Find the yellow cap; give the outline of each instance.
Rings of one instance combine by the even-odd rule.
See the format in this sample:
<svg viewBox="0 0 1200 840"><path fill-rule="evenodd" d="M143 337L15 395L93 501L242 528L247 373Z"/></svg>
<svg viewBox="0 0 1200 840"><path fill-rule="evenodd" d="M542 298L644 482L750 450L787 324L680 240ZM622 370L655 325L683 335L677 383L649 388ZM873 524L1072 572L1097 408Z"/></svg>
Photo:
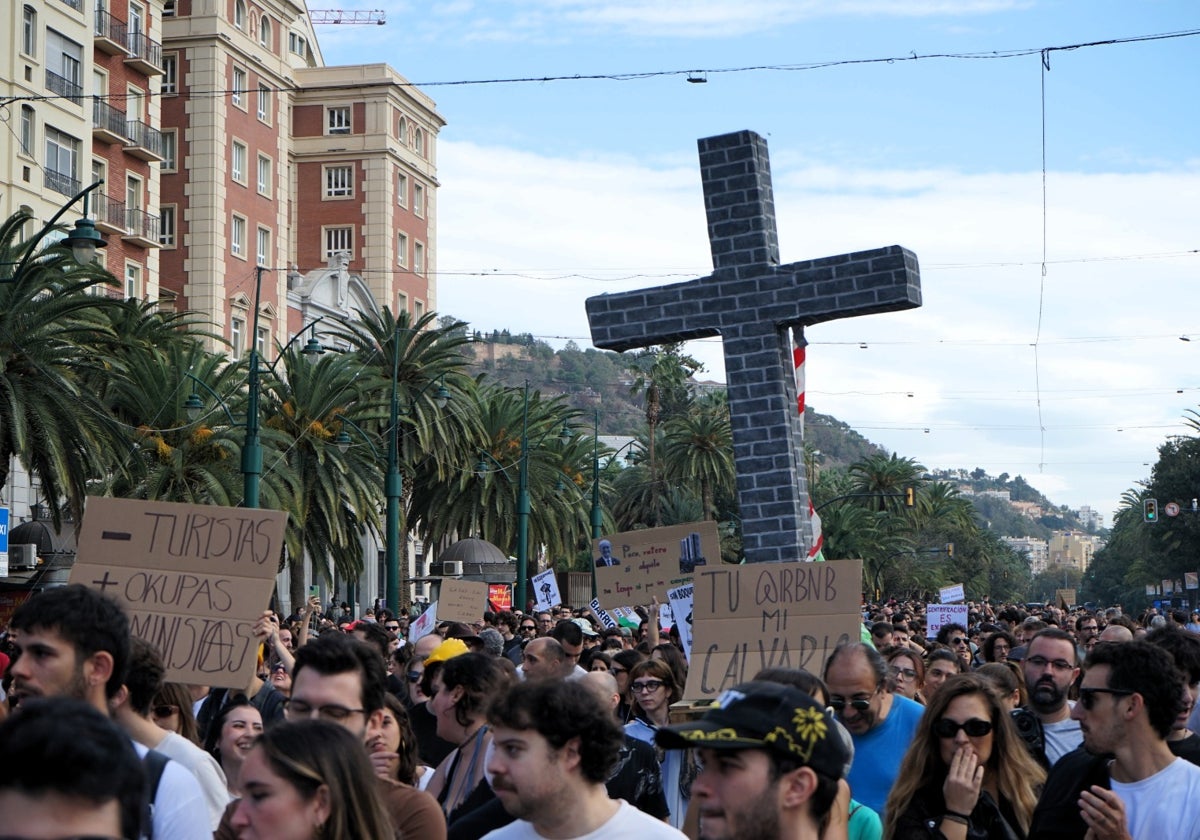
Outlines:
<svg viewBox="0 0 1200 840"><path fill-rule="evenodd" d="M468 652L468 648L464 642L460 639L448 639L435 648L424 661L426 666L445 661Z"/></svg>

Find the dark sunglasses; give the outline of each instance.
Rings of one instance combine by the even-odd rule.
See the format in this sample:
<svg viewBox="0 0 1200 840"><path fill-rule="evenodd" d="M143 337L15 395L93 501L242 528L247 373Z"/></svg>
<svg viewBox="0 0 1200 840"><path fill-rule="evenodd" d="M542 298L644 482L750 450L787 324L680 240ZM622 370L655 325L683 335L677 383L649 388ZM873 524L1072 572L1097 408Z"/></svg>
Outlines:
<svg viewBox="0 0 1200 840"><path fill-rule="evenodd" d="M395 632L399 630L401 625L397 624L387 624L384 629Z"/></svg>
<svg viewBox="0 0 1200 840"><path fill-rule="evenodd" d="M847 705L858 711L865 711L869 709L871 703L870 699L857 698L848 701L841 698L831 698L828 705L836 712L840 712L844 710Z"/></svg>
<svg viewBox="0 0 1200 840"><path fill-rule="evenodd" d="M1125 696L1129 696L1135 693L1129 690L1113 689L1098 687L1081 687L1079 690L1079 701L1085 710L1090 711L1095 707L1096 695L1105 694L1121 697Z"/></svg>
<svg viewBox="0 0 1200 840"><path fill-rule="evenodd" d="M948 718L940 718L933 724L932 731L937 737L945 739L954 738L961 728L970 737L980 737L985 736L992 732L993 726L990 721L975 718L959 723Z"/></svg>
<svg viewBox="0 0 1200 840"><path fill-rule="evenodd" d="M177 705L157 705L152 708L153 715L157 717L167 717L179 713L180 709Z"/></svg>
<svg viewBox="0 0 1200 840"><path fill-rule="evenodd" d="M964 645L968 643L968 639L964 637L956 637L951 639L951 643L954 645Z"/></svg>
<svg viewBox="0 0 1200 840"><path fill-rule="evenodd" d="M522 625L520 628L521 631L536 631L536 625Z"/></svg>
<svg viewBox="0 0 1200 840"><path fill-rule="evenodd" d="M414 684L420 681L424 672L414 671L407 672L407 677L409 682Z"/></svg>

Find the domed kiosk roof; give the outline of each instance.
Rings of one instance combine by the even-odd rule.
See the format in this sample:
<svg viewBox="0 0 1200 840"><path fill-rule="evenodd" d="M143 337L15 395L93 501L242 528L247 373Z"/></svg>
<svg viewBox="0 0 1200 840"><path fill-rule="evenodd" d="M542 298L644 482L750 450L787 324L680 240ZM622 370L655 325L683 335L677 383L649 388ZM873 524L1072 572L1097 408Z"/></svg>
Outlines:
<svg viewBox="0 0 1200 840"><path fill-rule="evenodd" d="M487 541L476 538L466 538L453 544L439 554L437 559L444 562L462 562L465 568L476 565L485 565L506 564L510 562L508 558L499 548Z"/></svg>

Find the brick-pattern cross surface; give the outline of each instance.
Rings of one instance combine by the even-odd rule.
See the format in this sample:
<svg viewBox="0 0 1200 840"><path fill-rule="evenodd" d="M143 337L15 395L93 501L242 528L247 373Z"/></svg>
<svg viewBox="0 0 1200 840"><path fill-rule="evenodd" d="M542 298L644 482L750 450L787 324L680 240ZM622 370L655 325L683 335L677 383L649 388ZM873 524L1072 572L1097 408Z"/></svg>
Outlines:
<svg viewBox="0 0 1200 840"><path fill-rule="evenodd" d="M753 132L743 131L699 140L698 145L714 272L706 277L667 286L588 298L586 305L594 346L617 351L719 335L723 343L746 562L776 562L803 559L809 546L808 501L789 330L832 320L921 306L919 270L916 254L897 246L779 265L778 242L766 140Z"/></svg>

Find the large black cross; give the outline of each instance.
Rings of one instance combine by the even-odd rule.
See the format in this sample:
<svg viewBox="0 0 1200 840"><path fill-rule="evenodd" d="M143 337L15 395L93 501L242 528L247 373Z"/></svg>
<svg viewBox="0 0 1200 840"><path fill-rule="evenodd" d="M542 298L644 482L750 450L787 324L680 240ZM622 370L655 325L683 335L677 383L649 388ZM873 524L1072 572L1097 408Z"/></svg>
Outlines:
<svg viewBox="0 0 1200 840"><path fill-rule="evenodd" d="M745 557L749 563L803 559L808 547L808 501L789 330L836 319L921 306L919 271L916 255L899 245L779 266L778 243L766 140L753 132L744 131L699 140L699 155L714 270L708 277L662 287L589 298L586 303L593 341L598 348L619 350L720 335L723 343Z"/></svg>

